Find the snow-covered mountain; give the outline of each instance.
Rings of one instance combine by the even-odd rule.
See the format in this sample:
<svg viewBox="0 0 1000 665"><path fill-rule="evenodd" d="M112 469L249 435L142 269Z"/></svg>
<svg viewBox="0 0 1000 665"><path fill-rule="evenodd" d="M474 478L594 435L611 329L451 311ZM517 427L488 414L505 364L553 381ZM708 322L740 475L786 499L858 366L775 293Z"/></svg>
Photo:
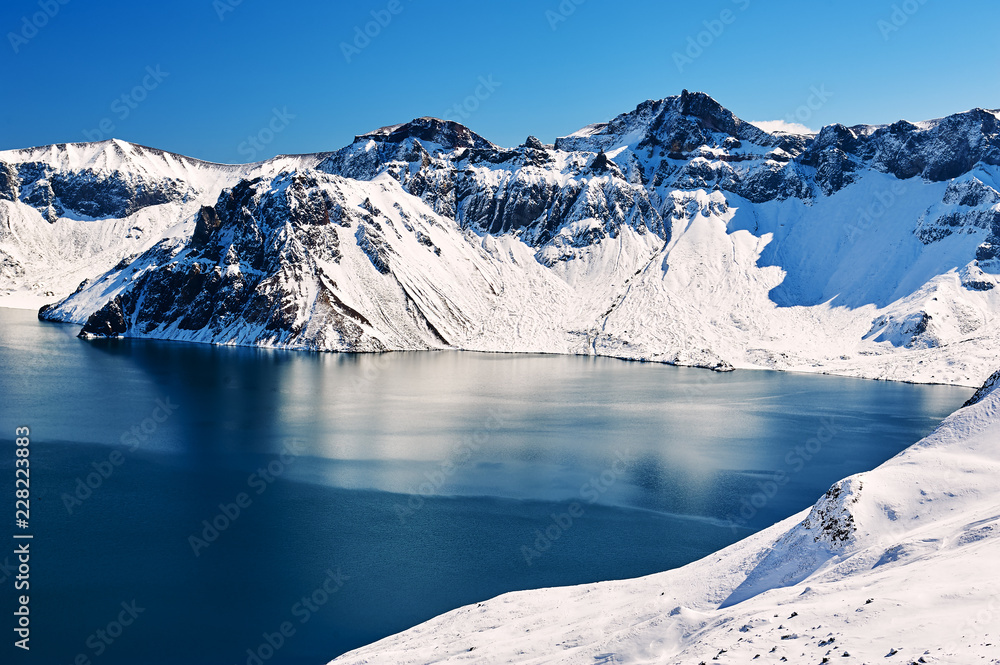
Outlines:
<svg viewBox="0 0 1000 665"><path fill-rule="evenodd" d="M956 665L1000 663L1000 485L1000 375L997 371L967 405L945 420L931 435L879 467L837 482L813 507L706 558L677 569L637 579L512 593L453 611L334 660L333 664L522 663L570 664L591 663L690 665L701 663L930 663Z"/></svg>
<svg viewBox="0 0 1000 665"><path fill-rule="evenodd" d="M280 158L264 163L237 166L213 164L117 140L96 143L64 144L0 152L0 305L37 307L64 297L86 279L94 279L164 239L190 236L190 221L202 205L214 203L223 189L260 173L272 174L284 169L310 168L324 156Z"/></svg>
<svg viewBox="0 0 1000 665"><path fill-rule="evenodd" d="M532 137L513 149L499 147L460 124L426 117L359 135L351 145L332 153L285 157L245 166L215 165L117 141L0 152L0 303L47 304L43 318L78 322L89 335L120 335L327 350L458 349L596 354L711 367L760 367L978 386L995 363L1000 347L1000 115L982 108L938 120L882 126L827 126L817 135L770 134L740 119L705 94L683 92L546 144Z"/></svg>

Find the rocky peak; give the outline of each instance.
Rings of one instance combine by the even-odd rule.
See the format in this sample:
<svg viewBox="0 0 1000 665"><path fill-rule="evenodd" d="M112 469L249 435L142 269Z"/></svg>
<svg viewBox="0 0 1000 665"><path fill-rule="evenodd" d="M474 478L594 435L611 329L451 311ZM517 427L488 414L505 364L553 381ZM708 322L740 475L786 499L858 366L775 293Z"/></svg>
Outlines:
<svg viewBox="0 0 1000 665"><path fill-rule="evenodd" d="M976 207L1000 203L1000 192L984 183L976 177L970 177L966 179L953 180L948 186L942 201L948 204L955 204L967 207Z"/></svg>
<svg viewBox="0 0 1000 665"><path fill-rule="evenodd" d="M809 145L804 161L812 165L816 155L832 147L846 153L856 153L863 141L859 132L840 123L824 126Z"/></svg>
<svg viewBox="0 0 1000 665"><path fill-rule="evenodd" d="M463 148L486 149L497 149L496 145L457 122L429 117L422 117L403 124L384 127L355 137L355 142L369 140L390 143L401 143L409 139L417 139L424 142L436 143L448 150Z"/></svg>
<svg viewBox="0 0 1000 665"><path fill-rule="evenodd" d="M710 96L701 92L691 93L684 89L681 95L673 98L672 110L678 115L691 117L697 119L701 127L710 131L719 132L738 138L744 138L743 134L750 134L754 136L758 133L765 134L763 131L741 120Z"/></svg>
<svg viewBox="0 0 1000 665"><path fill-rule="evenodd" d="M557 138L555 144L556 150L598 152L641 140L672 98L661 100L648 100L639 104L635 110L618 116L608 122L589 125L565 137Z"/></svg>
<svg viewBox="0 0 1000 665"><path fill-rule="evenodd" d="M648 100L638 105L634 111L619 116L608 122L588 126L568 136L557 139L555 147L559 149L597 152L627 145L643 148L661 147L675 154L687 153L703 145L722 148L727 139L731 138L764 147L780 147L790 154L798 154L803 146L801 137L780 137L772 135L741 119L705 93L684 91L680 94L659 100Z"/></svg>
<svg viewBox="0 0 1000 665"><path fill-rule="evenodd" d="M545 148L544 144L536 137L532 135L533 136L528 136L524 143L524 147L541 150Z"/></svg>
<svg viewBox="0 0 1000 665"><path fill-rule="evenodd" d="M874 167L903 179L919 176L931 181L942 181L952 179L970 171L978 163L1000 165L1000 118L993 112L981 108L918 124L902 121L879 127L860 126L851 128L840 125L826 126L808 146L802 163L816 165L822 162L821 155L833 148L866 161Z"/></svg>

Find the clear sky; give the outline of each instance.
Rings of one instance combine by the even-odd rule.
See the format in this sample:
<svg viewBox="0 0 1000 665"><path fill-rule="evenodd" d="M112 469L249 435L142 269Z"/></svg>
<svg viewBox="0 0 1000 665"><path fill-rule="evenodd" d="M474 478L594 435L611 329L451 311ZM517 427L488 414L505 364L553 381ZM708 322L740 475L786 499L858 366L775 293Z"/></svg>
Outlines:
<svg viewBox="0 0 1000 665"><path fill-rule="evenodd" d="M354 1L174 0L167 2L60 0L4 0L0 9L0 95L0 149L114 137L214 161L241 162L282 154L342 148L360 132L426 115L456 119L500 145L517 145L532 133L545 142L629 110L645 99L667 97L684 89L705 91L745 120L795 120L814 128L837 121L847 124L929 119L975 107L1000 108L1000 47L996 33L1000 11L997 0L849 0L838 2L731 0L633 2L606 0L366 0Z"/></svg>

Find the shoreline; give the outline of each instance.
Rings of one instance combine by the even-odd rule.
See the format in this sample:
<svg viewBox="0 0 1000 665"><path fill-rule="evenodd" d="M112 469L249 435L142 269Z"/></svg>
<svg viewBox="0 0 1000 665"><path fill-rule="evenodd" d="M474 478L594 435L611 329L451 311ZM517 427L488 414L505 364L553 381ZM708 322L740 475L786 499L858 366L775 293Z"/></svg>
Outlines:
<svg viewBox="0 0 1000 665"><path fill-rule="evenodd" d="M919 385L937 385L976 389L982 385L982 381L952 381L920 380L916 378L896 378L878 375L874 367L871 372L845 370L838 371L827 366L819 366L814 369L798 367L772 367L738 362L733 364L723 361L727 367L721 368L705 364L685 363L675 359L665 360L639 356L626 356L596 353L586 354L581 353L539 350L487 350L475 348L431 348L391 349L383 351L345 351L279 345L270 345L233 342L221 343L196 339L178 339L173 337L127 336L108 338L95 337L87 339L124 340L142 340L252 349L314 353L351 354L462 352L505 355L538 355L571 356L587 358L605 358L627 362L646 363L705 370L724 373L736 371L769 371L828 376ZM12 306L5 303L4 297L0 295L0 309L31 311L37 315L37 310L27 306ZM76 322L41 319L47 322L68 325L81 326ZM893 358L900 354L891 354L882 357Z"/></svg>

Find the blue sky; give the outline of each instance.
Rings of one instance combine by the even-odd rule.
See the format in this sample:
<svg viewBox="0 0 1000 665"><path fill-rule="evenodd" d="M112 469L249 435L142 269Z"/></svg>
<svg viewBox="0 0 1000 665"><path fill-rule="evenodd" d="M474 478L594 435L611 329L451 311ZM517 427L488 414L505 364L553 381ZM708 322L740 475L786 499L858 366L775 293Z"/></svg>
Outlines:
<svg viewBox="0 0 1000 665"><path fill-rule="evenodd" d="M975 107L1000 108L1000 54L995 35L1000 6L987 0L936 0L816 2L749 0L709 0L701 2L628 2L604 0L493 1L371 0L340 2L237 0L175 0L163 3L69 0L6 0L0 9L0 69L4 102L0 107L0 149L114 137L214 161L239 162L280 154L338 149L364 131L421 116L452 116L499 145L517 145L530 133L546 141L629 110L645 99L667 97L685 89L706 91L745 120L796 119L813 128L832 123L876 123L933 118Z"/></svg>

